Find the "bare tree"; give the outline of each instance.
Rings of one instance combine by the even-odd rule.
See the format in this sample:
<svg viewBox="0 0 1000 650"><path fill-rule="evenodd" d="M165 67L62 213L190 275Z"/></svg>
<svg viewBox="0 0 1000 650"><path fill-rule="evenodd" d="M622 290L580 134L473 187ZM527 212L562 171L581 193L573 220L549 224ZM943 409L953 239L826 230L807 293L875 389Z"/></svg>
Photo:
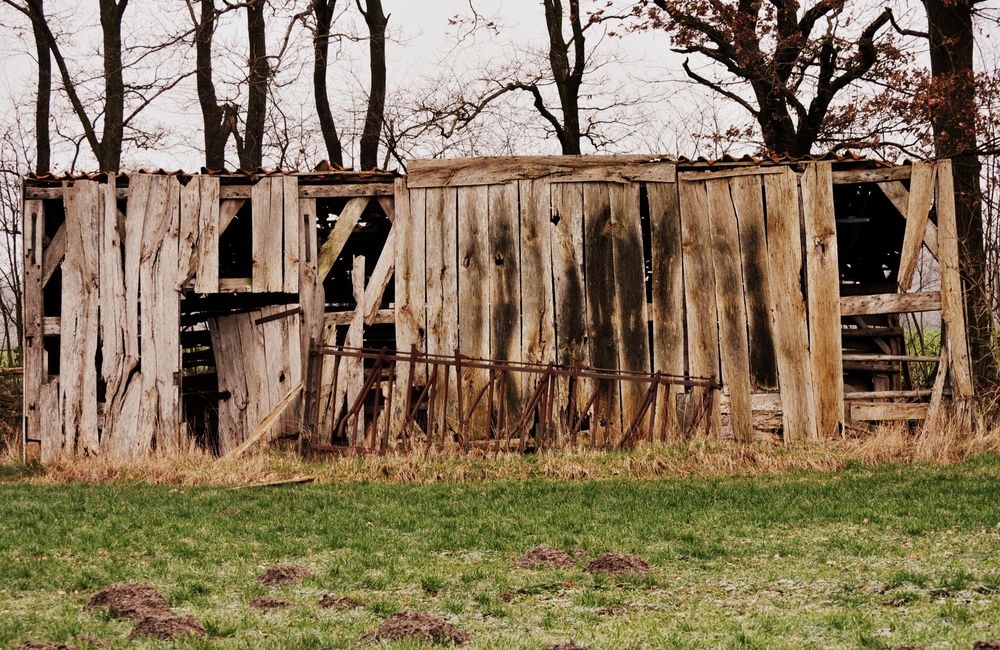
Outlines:
<svg viewBox="0 0 1000 650"><path fill-rule="evenodd" d="M686 59L682 67L690 79L735 102L751 114L759 126L765 147L775 153L808 154L819 141L835 147L853 144L832 136L849 130L856 116L849 108L838 113L833 110L836 97L862 80L875 80L898 65L900 53L889 36L875 40L892 15L886 8L864 24L859 33L842 33L845 26L857 23L861 16L851 16L850 20L838 20L845 9L846 0L819 0L801 11L799 0L721 0L709 3L698 0L639 0L634 9L639 29L664 29L670 34L675 52L696 55L724 68L728 78L714 79L694 69ZM749 89L752 99L741 94L740 87Z"/></svg>
<svg viewBox="0 0 1000 650"><path fill-rule="evenodd" d="M329 161L340 167L344 166L343 148L329 102L327 79L331 33L336 0L314 0L313 5L315 24L313 43L314 52L313 81L314 97L317 114Z"/></svg>
<svg viewBox="0 0 1000 650"><path fill-rule="evenodd" d="M992 312L985 280L986 274L981 177L982 168L978 154L977 131L977 82L974 68L975 36L973 28L974 7L982 0L923 0L927 15L929 48L933 94L940 99L930 117L934 134L935 154L940 158L952 158L956 194L956 217L960 242L962 247L961 268L966 284L966 309L973 362L978 379L982 382L990 382L996 378L996 369L992 353Z"/></svg>
<svg viewBox="0 0 1000 650"><path fill-rule="evenodd" d="M36 21L32 21L32 27L35 43L38 69L36 93L35 127L36 149L36 171L41 174L49 170L51 165L51 148L49 124L51 113L51 91L52 77L51 54L46 38ZM43 0L37 0L39 13L44 16L44 9Z"/></svg>
<svg viewBox="0 0 1000 650"><path fill-rule="evenodd" d="M384 14L381 0L365 0L364 7L361 0L356 0L357 5L365 20L368 30L370 61L370 81L367 112L360 140L359 157L361 169L371 169L378 167L378 155L384 117L386 93L386 30L389 17Z"/></svg>

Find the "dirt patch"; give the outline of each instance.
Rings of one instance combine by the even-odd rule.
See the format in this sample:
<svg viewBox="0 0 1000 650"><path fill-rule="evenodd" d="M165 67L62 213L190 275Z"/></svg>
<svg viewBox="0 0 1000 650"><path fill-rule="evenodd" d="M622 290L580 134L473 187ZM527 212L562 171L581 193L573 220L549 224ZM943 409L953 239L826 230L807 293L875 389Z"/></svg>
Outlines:
<svg viewBox="0 0 1000 650"><path fill-rule="evenodd" d="M363 605L353 598L347 597L336 597L331 594L324 594L319 601L319 607L324 608L333 608L342 610L359 608Z"/></svg>
<svg viewBox="0 0 1000 650"><path fill-rule="evenodd" d="M467 635L456 627L441 619L427 614L412 612L401 612L392 615L387 619L374 631L362 637L363 641L369 642L380 641L399 641L413 638L432 643L450 643L461 644L468 640Z"/></svg>
<svg viewBox="0 0 1000 650"><path fill-rule="evenodd" d="M161 617L148 617L139 622L131 632L130 639L135 639L141 637L153 637L163 639L174 639L192 636L207 637L206 629L195 619L191 616L185 615L170 615Z"/></svg>
<svg viewBox="0 0 1000 650"><path fill-rule="evenodd" d="M1000 640L983 640L979 641L976 641L973 646L973 650L1000 650Z"/></svg>
<svg viewBox="0 0 1000 650"><path fill-rule="evenodd" d="M280 586L297 584L310 574L309 570L300 565L290 564L284 565L277 565L266 570L263 574L258 577L258 582L266 586Z"/></svg>
<svg viewBox="0 0 1000 650"><path fill-rule="evenodd" d="M79 640L84 643L88 646L98 648L106 647L108 644L105 640L95 635L90 634L86 634L79 637Z"/></svg>
<svg viewBox="0 0 1000 650"><path fill-rule="evenodd" d="M60 643L42 642L34 640L27 640L21 645L16 647L14 650L74 650L72 646Z"/></svg>
<svg viewBox="0 0 1000 650"><path fill-rule="evenodd" d="M170 607L163 595L156 589L148 585L132 583L112 585L94 595L88 603L87 608L107 607L116 616L138 620L169 615L171 611Z"/></svg>
<svg viewBox="0 0 1000 650"><path fill-rule="evenodd" d="M585 570L590 573L619 574L627 573L636 574L641 574L648 573L651 569L650 565L643 559L639 556L615 553L604 553L587 564Z"/></svg>
<svg viewBox="0 0 1000 650"><path fill-rule="evenodd" d="M576 562L573 556L564 550L544 546L540 546L530 551L517 562L513 567L520 568L530 569L545 568L571 568L575 566Z"/></svg>
<svg viewBox="0 0 1000 650"><path fill-rule="evenodd" d="M250 606L256 609L281 609L288 608L292 605L287 601L281 598L269 596L261 596L253 598L250 602Z"/></svg>
<svg viewBox="0 0 1000 650"><path fill-rule="evenodd" d="M555 644L548 646L546 650L588 650L586 646L579 645L574 642L570 641L568 642Z"/></svg>

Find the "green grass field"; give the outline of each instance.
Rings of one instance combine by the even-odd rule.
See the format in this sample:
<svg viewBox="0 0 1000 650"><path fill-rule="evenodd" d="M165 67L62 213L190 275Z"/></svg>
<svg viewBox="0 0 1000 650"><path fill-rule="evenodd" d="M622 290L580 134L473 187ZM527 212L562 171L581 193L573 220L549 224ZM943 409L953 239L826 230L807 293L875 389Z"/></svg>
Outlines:
<svg viewBox="0 0 1000 650"><path fill-rule="evenodd" d="M725 647L881 647L970 648L975 640L1000 638L1000 457L983 456L957 465L857 468L834 474L798 472L763 478L564 482L544 481L422 485L334 484L236 490L119 484L57 485L0 484L0 648L32 639L89 647L81 638L94 634L112 647L333 648L365 647L360 638L394 611L417 610L439 615L469 633L469 648L540 648L569 639L589 648ZM178 612L195 616L209 631L207 640L128 642L132 623L83 607L93 593L121 580L145 582L161 590ZM538 545L638 553L654 566L650 575L618 579L588 574L579 567L569 570L525 570L510 567L524 552ZM281 562L303 563L313 574L299 585L267 589L255 580L266 567ZM265 612L249 608L249 599L267 593L292 601L291 609ZM343 611L316 607L322 593L354 597L365 607Z"/></svg>

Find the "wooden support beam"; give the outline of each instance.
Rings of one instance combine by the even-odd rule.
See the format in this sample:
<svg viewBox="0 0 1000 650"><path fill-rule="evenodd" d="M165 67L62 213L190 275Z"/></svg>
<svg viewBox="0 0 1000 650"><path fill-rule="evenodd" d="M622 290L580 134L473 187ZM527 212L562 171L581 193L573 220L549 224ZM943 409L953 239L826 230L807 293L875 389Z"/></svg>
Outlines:
<svg viewBox="0 0 1000 650"><path fill-rule="evenodd" d="M510 182L547 177L553 182L609 182L648 181L673 182L676 177L676 165L653 156L588 156L520 156L497 158L432 159L411 161L407 181L409 189L454 186L498 185Z"/></svg>
<svg viewBox="0 0 1000 650"><path fill-rule="evenodd" d="M906 218L908 212L909 202L909 192L901 181L890 181L876 184L882 192L890 201L900 215ZM924 227L923 243L931 254L937 259L938 253L938 243L937 226L929 220L927 220Z"/></svg>
<svg viewBox="0 0 1000 650"><path fill-rule="evenodd" d="M921 312L941 310L941 293L933 290L924 292L877 294L853 296L844 296L840 298L841 314L845 316Z"/></svg>
<svg viewBox="0 0 1000 650"><path fill-rule="evenodd" d="M324 322L326 326L339 326L350 325L353 319L355 313L352 309L348 311L326 312ZM396 317L394 308L380 309L376 311L374 317L370 321L366 321L366 324L388 324L395 323Z"/></svg>
<svg viewBox="0 0 1000 650"><path fill-rule="evenodd" d="M889 390L885 391L863 391L845 392L845 400L866 400L891 399L918 399L932 396L933 390Z"/></svg>
<svg viewBox="0 0 1000 650"><path fill-rule="evenodd" d="M887 403L850 403L850 419L854 421L894 421L923 420L927 414L929 406L925 403L901 402L891 402Z"/></svg>
<svg viewBox="0 0 1000 650"><path fill-rule="evenodd" d="M926 227L929 222L929 212L932 206L935 172L934 164L926 163L918 163L913 166L909 196L905 213L906 223L897 277L897 282L901 291L909 291L918 264L920 251L925 238Z"/></svg>
<svg viewBox="0 0 1000 650"><path fill-rule="evenodd" d="M350 200L340 214L332 231L318 252L317 272L317 279L321 283L325 280L368 204L370 198L364 197L358 197Z"/></svg>
<svg viewBox="0 0 1000 650"><path fill-rule="evenodd" d="M939 356L933 356L904 355L892 354L853 354L845 353L842 360L857 362L863 361L884 362L935 362L939 361Z"/></svg>
<svg viewBox="0 0 1000 650"><path fill-rule="evenodd" d="M911 173L911 167L907 166L900 166L888 168L832 171L832 180L834 184L846 184L879 183L908 179Z"/></svg>
<svg viewBox="0 0 1000 650"><path fill-rule="evenodd" d="M295 399L304 387L304 382L300 381L297 385L292 388L274 407L264 418L247 439L241 444L224 457L239 457L245 453L256 444L270 432L273 425L290 406L294 403Z"/></svg>
<svg viewBox="0 0 1000 650"><path fill-rule="evenodd" d="M317 185L300 185L298 192L299 198L340 198L389 196L393 194L393 183L372 182L370 183L352 183ZM252 185L248 181L247 184L231 185L223 185L220 189L220 198L224 200L250 199ZM62 199L62 189L50 187L26 187L24 191L25 200ZM117 199L128 198L128 187L118 187L115 194Z"/></svg>
<svg viewBox="0 0 1000 650"><path fill-rule="evenodd" d="M65 255L66 239L66 226L64 222L58 229L56 233L44 250L42 258L42 288L44 289L55 270L63 260Z"/></svg>

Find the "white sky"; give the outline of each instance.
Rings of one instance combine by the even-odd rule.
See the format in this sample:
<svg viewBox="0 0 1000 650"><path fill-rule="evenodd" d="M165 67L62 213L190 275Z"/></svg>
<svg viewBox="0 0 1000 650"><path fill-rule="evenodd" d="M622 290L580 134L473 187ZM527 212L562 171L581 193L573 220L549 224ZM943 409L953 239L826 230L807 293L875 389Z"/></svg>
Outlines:
<svg viewBox="0 0 1000 650"><path fill-rule="evenodd" d="M540 0L476 0L478 11L499 22L499 34L484 30L457 45L458 28L448 25L450 17L470 14L468 0L384 0L393 41L388 44L389 99L428 90L448 79L460 87L472 84L482 69L527 62L547 43ZM602 103L602 90L627 95L631 104L615 113L624 125L609 128L607 150L715 156L725 153L716 146L691 138L691 132L707 125L743 125L751 120L744 111L687 82L679 65L684 57L671 53L665 33L635 33L604 39L600 49L611 59L600 73L591 102ZM126 151L124 167L198 168L201 164L201 120L192 77L156 102L141 120L147 128L163 127L168 133L155 149ZM552 153L558 150L554 137L546 139L526 97L518 97L487 118L479 127L489 134L470 146L477 153ZM6 124L19 119L30 130L35 68L30 32L17 35L9 28L5 33L14 36L0 41L0 119ZM47 11L69 36L65 52L81 73L95 75L100 66L96 0L46 0ZM330 72L329 84L339 128L350 138L354 124L351 117L363 110L367 73L367 43L345 41ZM189 22L183 0L131 0L126 15L126 40L150 42ZM299 68L302 76L281 91L282 106L290 118L313 122L309 36L300 30L295 40L305 46L299 54L289 57L281 81L289 81ZM226 17L216 38L219 63L216 74L221 100L235 91L225 83L244 44L245 17L240 11ZM166 71L194 68L193 51L184 47L154 61ZM900 21L923 29L923 14L918 2L892 0ZM334 29L363 31L352 0L338 0L347 13ZM59 131L77 134L80 128L60 97L56 114ZM285 32L287 18L269 18L269 52L273 52ZM25 19L8 8L0 7L0 25L26 27ZM54 169L67 169L74 153L63 145L54 152ZM317 161L316 139L303 137L303 160ZM76 168L93 168L93 159L85 143ZM877 0L857 2L862 11L876 12L885 5ZM426 156L438 151L430 145L421 150ZM90 88L95 94L100 92L99 78ZM296 11L305 6L305 0L298 0ZM595 29L590 40L600 37Z"/></svg>

